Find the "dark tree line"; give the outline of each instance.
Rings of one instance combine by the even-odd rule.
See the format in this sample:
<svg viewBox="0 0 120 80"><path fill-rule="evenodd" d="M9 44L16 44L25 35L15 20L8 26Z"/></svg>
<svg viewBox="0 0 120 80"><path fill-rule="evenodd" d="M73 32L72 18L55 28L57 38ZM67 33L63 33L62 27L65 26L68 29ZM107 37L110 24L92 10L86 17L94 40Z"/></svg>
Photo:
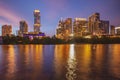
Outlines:
<svg viewBox="0 0 120 80"><path fill-rule="evenodd" d="M31 39L32 38L27 37L13 36L6 36L2 37L2 40L3 44L58 44L65 43L65 41L61 39L59 39L54 36L52 38L48 37L39 38L35 37Z"/></svg>
<svg viewBox="0 0 120 80"><path fill-rule="evenodd" d="M108 36L103 36L100 38L96 36L92 36L94 37L88 39L81 37L75 37L70 39L64 40L66 39L61 39L54 37L56 36L50 37L37 38L35 37L32 39L28 37L24 37L14 36L4 36L3 38L2 36L3 44L72 44L70 43L74 44L85 43L100 44L109 44L116 43L120 43L120 38L118 37L112 38Z"/></svg>

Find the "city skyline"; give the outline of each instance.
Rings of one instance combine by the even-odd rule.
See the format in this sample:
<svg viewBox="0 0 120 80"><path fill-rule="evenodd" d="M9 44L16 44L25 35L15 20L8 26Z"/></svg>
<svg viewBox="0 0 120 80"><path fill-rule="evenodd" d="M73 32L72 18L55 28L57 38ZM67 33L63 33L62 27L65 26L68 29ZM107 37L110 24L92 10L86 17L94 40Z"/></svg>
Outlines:
<svg viewBox="0 0 120 80"><path fill-rule="evenodd" d="M73 19L77 17L84 18L88 18L92 14L96 12L99 12L101 15L101 19L108 20L110 21L110 25L120 26L118 25L120 25L119 20L120 22L120 15L119 17L120 11L118 10L120 1L116 0L117 1L112 0L108 0L104 1L103 0L99 1L93 0L93 2L91 1L84 0L79 1L79 0L74 1L62 0L51 0L50 2L46 0L42 1L36 0L38 1L30 0L22 1L24 0L17 1L13 0L9 1L9 0L2 1L4 0L0 1L0 9L1 13L0 14L0 26L4 25L5 24L9 24L13 26L13 33L17 33L15 31L19 29L19 21L24 20L28 23L29 29L31 31L33 31L34 19L33 15L33 11L36 9L39 9L41 14L41 31L46 33L47 35L51 36L55 34L55 30L57 27L59 21L61 17L66 18L73 18ZM59 2L59 6L58 4Z"/></svg>

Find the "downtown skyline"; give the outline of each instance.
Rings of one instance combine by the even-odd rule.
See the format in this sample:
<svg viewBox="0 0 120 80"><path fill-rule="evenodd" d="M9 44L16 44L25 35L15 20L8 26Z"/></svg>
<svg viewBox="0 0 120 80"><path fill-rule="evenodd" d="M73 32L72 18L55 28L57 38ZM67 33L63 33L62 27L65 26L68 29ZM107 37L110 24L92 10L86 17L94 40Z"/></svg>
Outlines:
<svg viewBox="0 0 120 80"><path fill-rule="evenodd" d="M119 4L120 2L119 0L113 1L115 0L110 0L102 1L104 0L98 1L94 0L90 1L86 0L78 0L74 1L70 0L53 0L49 1L45 0L44 1L40 0L24 0L26 1L20 0L19 1L13 0L1 0L0 3L0 26L4 25L5 24L9 24L13 26L13 33L17 33L15 31L19 29L19 21L23 20L27 21L29 28L30 31L33 31L33 27L34 21L33 12L35 9L39 9L41 14L41 31L46 33L47 35L51 36L55 34L55 29L57 28L58 22L60 19L61 18L66 19L64 18L69 18L69 17L74 19L74 18L78 17L83 18L88 18L92 14L96 12L99 12L101 15L101 19L108 20L110 21L110 25L112 25L119 26L120 24L120 15L119 17L120 12L118 8L119 8Z"/></svg>

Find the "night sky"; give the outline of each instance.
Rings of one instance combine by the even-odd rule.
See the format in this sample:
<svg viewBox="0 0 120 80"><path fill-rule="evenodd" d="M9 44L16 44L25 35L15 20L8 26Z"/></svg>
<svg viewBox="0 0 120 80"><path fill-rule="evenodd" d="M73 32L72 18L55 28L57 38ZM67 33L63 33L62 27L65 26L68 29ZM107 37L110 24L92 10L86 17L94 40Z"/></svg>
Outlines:
<svg viewBox="0 0 120 80"><path fill-rule="evenodd" d="M0 26L4 24L11 24L13 27L14 28L13 33L16 33L16 30L19 29L19 21L22 20L26 20L29 26L29 31L33 31L33 23L34 21L33 12L35 9L39 9L41 13L41 22L42 28L41 26L41 31L46 33L46 34L51 36L55 34L55 30L58 24L58 21L62 18L64 19L70 17L74 19L74 18L78 17L83 18L87 18L92 14L96 12L99 12L101 15L101 19L105 20L109 20L111 25L119 26L120 24L120 0L0 0Z"/></svg>

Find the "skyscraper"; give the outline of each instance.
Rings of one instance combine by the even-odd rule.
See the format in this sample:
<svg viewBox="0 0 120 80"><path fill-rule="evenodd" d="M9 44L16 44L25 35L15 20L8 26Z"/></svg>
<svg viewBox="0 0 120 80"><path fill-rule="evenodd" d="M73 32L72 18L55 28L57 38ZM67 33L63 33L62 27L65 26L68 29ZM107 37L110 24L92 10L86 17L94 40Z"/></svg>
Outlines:
<svg viewBox="0 0 120 80"><path fill-rule="evenodd" d="M67 18L64 23L64 27L68 32L69 36L72 32L72 18Z"/></svg>
<svg viewBox="0 0 120 80"><path fill-rule="evenodd" d="M103 34L108 35L109 33L109 21L105 21L101 20L101 26L100 24L101 34Z"/></svg>
<svg viewBox="0 0 120 80"><path fill-rule="evenodd" d="M34 10L34 31L35 33L39 33L40 31L40 25L41 27L40 18L40 11L38 10Z"/></svg>
<svg viewBox="0 0 120 80"><path fill-rule="evenodd" d="M115 35L115 26L111 25L110 28L110 33L111 35Z"/></svg>
<svg viewBox="0 0 120 80"><path fill-rule="evenodd" d="M120 35L120 28L117 28L116 30L116 34L119 35Z"/></svg>
<svg viewBox="0 0 120 80"><path fill-rule="evenodd" d="M7 35L11 36L12 32L12 26L10 25L3 25L2 28L2 36L6 36Z"/></svg>
<svg viewBox="0 0 120 80"><path fill-rule="evenodd" d="M69 39L67 38L71 35L72 31L72 18L68 18L65 20L60 20L58 26L57 30L56 31L56 35L58 38L67 39Z"/></svg>
<svg viewBox="0 0 120 80"><path fill-rule="evenodd" d="M98 13L94 13L93 15L89 17L88 26L89 32L94 35L105 35L109 34L109 21L101 20L100 19L100 14Z"/></svg>
<svg viewBox="0 0 120 80"><path fill-rule="evenodd" d="M27 25L26 21L20 21L20 31L23 33L27 33L28 31L28 23Z"/></svg>
<svg viewBox="0 0 120 80"><path fill-rule="evenodd" d="M75 18L73 24L73 26L74 36L78 37L76 36L82 36L83 34L87 29L87 19L85 18Z"/></svg>
<svg viewBox="0 0 120 80"><path fill-rule="evenodd" d="M100 30L99 27L100 29L100 14L99 13L95 13L89 17L88 26L89 32L92 34L98 34Z"/></svg>
<svg viewBox="0 0 120 80"><path fill-rule="evenodd" d="M115 29L115 33L116 35L120 35L120 27L118 26L116 26Z"/></svg>
<svg viewBox="0 0 120 80"><path fill-rule="evenodd" d="M28 32L28 23L27 25L26 21L22 20L24 21L20 21L19 25L20 23L20 29L18 34L20 35L18 36L23 36L21 35L29 33Z"/></svg>

